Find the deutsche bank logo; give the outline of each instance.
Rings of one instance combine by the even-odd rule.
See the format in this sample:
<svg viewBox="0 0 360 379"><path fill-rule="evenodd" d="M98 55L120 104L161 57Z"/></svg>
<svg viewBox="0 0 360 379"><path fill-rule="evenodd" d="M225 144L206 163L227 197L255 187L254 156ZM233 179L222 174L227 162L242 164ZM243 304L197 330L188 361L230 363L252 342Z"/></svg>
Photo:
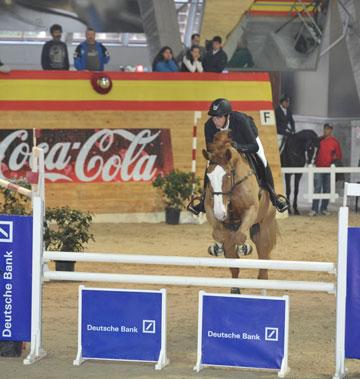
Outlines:
<svg viewBox="0 0 360 379"><path fill-rule="evenodd" d="M13 222L11 221L0 221L0 242L12 243L13 241Z"/></svg>
<svg viewBox="0 0 360 379"><path fill-rule="evenodd" d="M154 334L155 334L156 330L156 321L154 320L143 320L142 331L143 333Z"/></svg>
<svg viewBox="0 0 360 379"><path fill-rule="evenodd" d="M278 328L270 327L265 327L265 340L268 341L278 341Z"/></svg>

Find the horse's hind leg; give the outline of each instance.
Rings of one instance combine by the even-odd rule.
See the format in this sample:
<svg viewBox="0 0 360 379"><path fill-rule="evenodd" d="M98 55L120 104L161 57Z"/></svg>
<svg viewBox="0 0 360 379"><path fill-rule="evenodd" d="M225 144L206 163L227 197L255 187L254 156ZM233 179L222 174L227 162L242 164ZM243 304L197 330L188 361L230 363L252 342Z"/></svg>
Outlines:
<svg viewBox="0 0 360 379"><path fill-rule="evenodd" d="M253 226L252 229L251 237L256 246L259 259L270 259L272 249L273 249L276 243L276 221L274 216L271 220L266 220L257 227ZM268 279L268 269L260 269L258 275L258 279Z"/></svg>
<svg viewBox="0 0 360 379"><path fill-rule="evenodd" d="M226 238L224 242L224 254L226 258L238 258L236 252L236 248L235 239L233 235L230 235L230 238ZM237 279L239 277L240 269L238 268L230 268L231 275L233 279ZM231 293L236 294L240 294L240 289L236 287L232 287L234 288L231 288Z"/></svg>

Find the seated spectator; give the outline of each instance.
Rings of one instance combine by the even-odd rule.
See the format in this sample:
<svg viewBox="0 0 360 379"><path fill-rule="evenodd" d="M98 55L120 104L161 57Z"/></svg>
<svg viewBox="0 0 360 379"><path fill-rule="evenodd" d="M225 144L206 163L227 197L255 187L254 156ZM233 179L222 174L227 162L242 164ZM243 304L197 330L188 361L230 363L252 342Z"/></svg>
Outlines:
<svg viewBox="0 0 360 379"><path fill-rule="evenodd" d="M74 56L74 65L77 70L102 71L104 70L104 65L108 63L110 59L110 55L108 51L104 45L96 41L95 37L96 35L95 30L89 27L86 32L86 40L78 45L75 51Z"/></svg>
<svg viewBox="0 0 360 379"><path fill-rule="evenodd" d="M249 68L254 67L254 63L253 58L249 49L248 49L246 41L244 37L242 38L241 38L237 45L237 47L227 65L227 67L236 68Z"/></svg>
<svg viewBox="0 0 360 379"><path fill-rule="evenodd" d="M178 67L173 57L173 53L171 48L167 46L163 46L160 51L155 58L153 62L152 69L155 72L176 72L178 71Z"/></svg>
<svg viewBox="0 0 360 379"><path fill-rule="evenodd" d="M182 73L183 72L203 72L203 67L201 61L201 56L200 47L195 45L193 46L192 46L188 53L184 56L181 68Z"/></svg>
<svg viewBox="0 0 360 379"><path fill-rule="evenodd" d="M67 45L61 41L62 33L62 29L61 25L55 24L50 27L50 33L52 37L52 40L46 42L43 47L41 57L41 65L44 70L69 70L69 61Z"/></svg>
<svg viewBox="0 0 360 379"><path fill-rule="evenodd" d="M3 73L9 73L10 71L10 67L4 64L0 61L0 72Z"/></svg>
<svg viewBox="0 0 360 379"><path fill-rule="evenodd" d="M212 40L212 48L205 56L203 62L204 72L214 72L221 73L224 69L226 65L227 61L227 57L226 53L222 50L222 40L220 36L215 36Z"/></svg>

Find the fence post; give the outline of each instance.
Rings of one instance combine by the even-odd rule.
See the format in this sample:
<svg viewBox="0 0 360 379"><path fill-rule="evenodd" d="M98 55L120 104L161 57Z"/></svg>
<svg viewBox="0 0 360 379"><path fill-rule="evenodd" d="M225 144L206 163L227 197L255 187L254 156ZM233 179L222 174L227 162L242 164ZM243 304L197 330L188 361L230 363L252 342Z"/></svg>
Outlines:
<svg viewBox="0 0 360 379"><path fill-rule="evenodd" d="M42 347L42 306L43 252L43 226L45 207L44 165L44 151L35 147L33 150L33 171L38 173L38 182L36 186L33 186L32 197L33 224L32 261L32 299L31 322L31 346L29 355L24 359L23 363L28 365L33 363L45 356L46 354Z"/></svg>
<svg viewBox="0 0 360 379"><path fill-rule="evenodd" d="M330 202L333 203L335 202L336 198L336 167L333 163L330 167Z"/></svg>
<svg viewBox="0 0 360 379"><path fill-rule="evenodd" d="M311 163L308 167L309 170L308 175L308 203L312 203L314 195L314 167Z"/></svg>

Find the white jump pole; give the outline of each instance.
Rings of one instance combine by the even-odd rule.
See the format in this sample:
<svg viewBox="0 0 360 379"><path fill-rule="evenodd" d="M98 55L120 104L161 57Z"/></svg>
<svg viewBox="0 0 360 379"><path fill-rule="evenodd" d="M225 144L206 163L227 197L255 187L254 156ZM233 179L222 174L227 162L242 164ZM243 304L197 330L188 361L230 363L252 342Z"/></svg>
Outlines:
<svg viewBox="0 0 360 379"><path fill-rule="evenodd" d="M44 251L44 261L54 260L84 262L118 263L125 264L165 265L178 266L207 267L238 268L247 269L260 269L279 270L300 271L323 272L334 274L336 273L336 264L329 262L284 261L280 260L242 259L217 258L169 256L139 255L102 253L87 253L51 251Z"/></svg>

